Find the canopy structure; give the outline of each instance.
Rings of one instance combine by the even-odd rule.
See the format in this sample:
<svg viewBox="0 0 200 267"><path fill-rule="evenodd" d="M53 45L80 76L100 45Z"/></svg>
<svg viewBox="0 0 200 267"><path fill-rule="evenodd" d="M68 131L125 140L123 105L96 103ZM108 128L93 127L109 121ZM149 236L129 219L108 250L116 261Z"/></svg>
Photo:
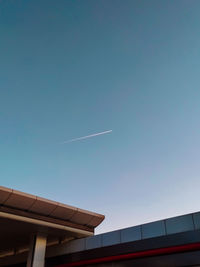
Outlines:
<svg viewBox="0 0 200 267"><path fill-rule="evenodd" d="M30 238L34 236L39 238L41 244L41 240L44 240L44 254L45 252L46 245L57 242L62 242L65 240L70 240L76 238L86 237L94 234L94 230L104 219L103 215L92 212L67 205L15 190L3 187L0 187L0 234L1 238L0 247L0 259L8 255L20 254L20 251L30 251ZM33 258L35 251L32 251L31 255L32 259L28 266L44 266L42 265L34 265L34 261ZM35 238L33 242L37 242L37 238ZM36 247L37 243L33 246ZM0 267L1 265L1 259L0 261Z"/></svg>

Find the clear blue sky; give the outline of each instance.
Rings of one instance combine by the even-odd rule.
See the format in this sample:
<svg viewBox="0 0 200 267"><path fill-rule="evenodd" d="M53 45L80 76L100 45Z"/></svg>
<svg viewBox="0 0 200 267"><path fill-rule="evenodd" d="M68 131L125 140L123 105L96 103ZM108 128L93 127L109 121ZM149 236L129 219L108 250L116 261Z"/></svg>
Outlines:
<svg viewBox="0 0 200 267"><path fill-rule="evenodd" d="M190 212L200 210L200 17L200 0L170 0L166 1L154 0L74 0L16 0L1 0L0 5L0 179L2 185L101 213L106 215L106 219L96 232L103 232ZM111 129L111 133L67 144L60 144L70 139Z"/></svg>

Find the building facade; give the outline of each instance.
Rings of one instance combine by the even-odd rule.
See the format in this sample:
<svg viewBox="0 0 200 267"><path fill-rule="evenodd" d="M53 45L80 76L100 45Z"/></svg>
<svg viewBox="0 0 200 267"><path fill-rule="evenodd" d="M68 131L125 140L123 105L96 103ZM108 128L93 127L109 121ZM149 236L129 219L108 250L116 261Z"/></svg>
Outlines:
<svg viewBox="0 0 200 267"><path fill-rule="evenodd" d="M52 267L93 266L104 267L143 266L200 266L200 212L180 216L119 230L98 235L94 235L94 230L104 219L103 215L91 212L49 200L10 189L2 187L0 187L0 234L1 238L0 247L0 266L25 267Z"/></svg>

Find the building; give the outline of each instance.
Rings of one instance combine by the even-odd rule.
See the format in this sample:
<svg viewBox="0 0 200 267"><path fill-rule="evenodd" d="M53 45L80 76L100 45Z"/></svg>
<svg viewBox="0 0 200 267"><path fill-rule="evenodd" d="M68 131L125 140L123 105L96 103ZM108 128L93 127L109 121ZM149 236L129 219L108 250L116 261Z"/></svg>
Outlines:
<svg viewBox="0 0 200 267"><path fill-rule="evenodd" d="M3 187L0 187L0 266L19 267L49 267L96 266L100 267L145 266L200 266L200 212L180 216L145 224L98 235L94 235L94 230L104 219L103 215L98 214L45 199Z"/></svg>
<svg viewBox="0 0 200 267"><path fill-rule="evenodd" d="M71 240L90 236L94 234L94 230L103 220L105 216L98 214L46 199L7 188L0 187L0 266L6 266L23 262L28 267L32 266L36 267L44 266L45 258L45 252L48 252L49 247L56 244L60 245Z"/></svg>

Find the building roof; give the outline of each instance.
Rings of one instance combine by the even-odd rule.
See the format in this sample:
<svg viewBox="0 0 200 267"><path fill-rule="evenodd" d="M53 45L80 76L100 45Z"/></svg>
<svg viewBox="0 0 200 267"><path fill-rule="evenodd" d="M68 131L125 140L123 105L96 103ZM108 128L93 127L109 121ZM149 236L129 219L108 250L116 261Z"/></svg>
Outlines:
<svg viewBox="0 0 200 267"><path fill-rule="evenodd" d="M19 251L22 249L28 250L30 236L35 233L40 232L44 233L48 236L47 245L53 242L59 243L60 242L66 242L63 240L69 240L93 235L95 227L97 227L104 219L104 215L99 214L61 203L11 189L0 186L0 234L1 238L0 251L0 258L7 253L12 253L9 251Z"/></svg>
<svg viewBox="0 0 200 267"><path fill-rule="evenodd" d="M104 219L104 215L99 214L68 205L50 200L33 195L25 193L12 189L7 188L0 186L0 204L2 207L11 208L9 211L14 213L15 215L17 211L22 211L26 212L27 216L33 217L33 215L41 215L48 218L57 219L64 221L69 222L76 224L80 226L85 226L89 228L93 229L99 225Z"/></svg>

